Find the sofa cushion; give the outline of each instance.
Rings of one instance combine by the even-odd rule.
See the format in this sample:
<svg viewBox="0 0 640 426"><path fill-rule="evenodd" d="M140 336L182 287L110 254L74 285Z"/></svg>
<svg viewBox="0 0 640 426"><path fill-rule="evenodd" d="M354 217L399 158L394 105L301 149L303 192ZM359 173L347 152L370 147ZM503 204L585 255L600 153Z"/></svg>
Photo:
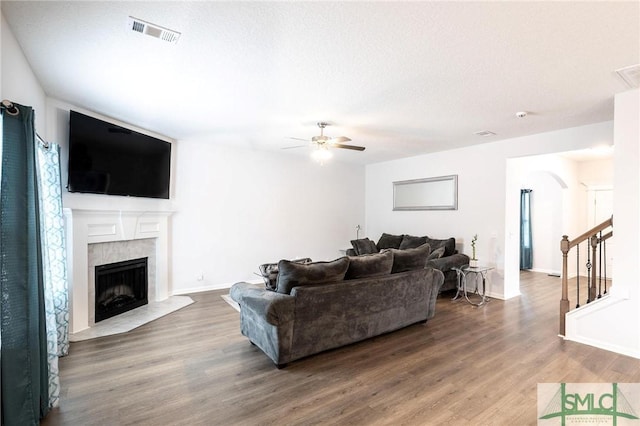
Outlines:
<svg viewBox="0 0 640 426"><path fill-rule="evenodd" d="M377 246L378 250L389 249L399 249L403 239L403 235L395 235L383 233L378 241Z"/></svg>
<svg viewBox="0 0 640 426"><path fill-rule="evenodd" d="M443 257L451 256L451 255L455 254L455 238L451 238L443 240L433 239L426 236L426 242L430 244L432 250L436 250L437 248L444 247L445 251Z"/></svg>
<svg viewBox="0 0 640 426"><path fill-rule="evenodd" d="M360 256L350 257L349 265L344 279L354 279L378 276L387 275L391 273L393 262L393 253L390 251L386 251L382 253L369 254Z"/></svg>
<svg viewBox="0 0 640 426"><path fill-rule="evenodd" d="M404 250L390 249L393 254L393 260L392 273L396 273L425 268L431 249L427 242L419 247Z"/></svg>
<svg viewBox="0 0 640 426"><path fill-rule="evenodd" d="M280 293L290 294L292 287L343 281L349 265L349 258L345 256L336 260L327 262L314 262L305 264L301 264L285 260L281 260L278 264L278 274L276 291Z"/></svg>
<svg viewBox="0 0 640 426"><path fill-rule="evenodd" d="M432 260L441 258L444 255L445 249L444 247L440 247L435 250L434 249L428 257L428 260Z"/></svg>
<svg viewBox="0 0 640 426"><path fill-rule="evenodd" d="M417 237L409 235L404 235L402 239L402 241L399 247L401 250L419 247L427 242L427 237Z"/></svg>
<svg viewBox="0 0 640 426"><path fill-rule="evenodd" d="M376 253L378 252L378 248L374 242L368 238L363 239L351 240L351 243L355 251L356 255L360 255Z"/></svg>
<svg viewBox="0 0 640 426"><path fill-rule="evenodd" d="M277 263L266 263L259 266L260 275L262 276L265 283L265 287L269 290L276 291L277 278L279 269ZM292 262L299 263L310 263L312 260L309 258L293 259Z"/></svg>

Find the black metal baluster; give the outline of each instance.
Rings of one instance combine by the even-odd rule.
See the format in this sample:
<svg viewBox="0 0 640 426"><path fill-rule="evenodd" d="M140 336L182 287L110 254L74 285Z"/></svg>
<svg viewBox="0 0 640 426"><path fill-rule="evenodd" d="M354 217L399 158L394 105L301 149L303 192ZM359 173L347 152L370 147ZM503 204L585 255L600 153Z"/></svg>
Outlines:
<svg viewBox="0 0 640 426"><path fill-rule="evenodd" d="M580 302L579 304L580 298L580 275L579 270L580 266L579 251L579 244L577 244L576 247L577 270L576 279L576 284L577 294L576 299L577 301L576 308L580 308Z"/></svg>
<svg viewBox="0 0 640 426"><path fill-rule="evenodd" d="M602 231L600 231L598 241L598 253L599 257L598 268L598 294L597 298L601 298L602 296L602 268L603 270L602 261Z"/></svg>
<svg viewBox="0 0 640 426"><path fill-rule="evenodd" d="M586 265L587 271L587 300L586 302L587 304L591 302L590 295L591 297L591 288L596 284L592 282L593 280L591 274L592 263L591 262L591 252L589 244L590 240L590 239L591 238L587 239L587 261Z"/></svg>
<svg viewBox="0 0 640 426"><path fill-rule="evenodd" d="M604 286L604 293L606 296L607 292L607 277L606 266L607 262L606 249L606 241L607 240L603 241L604 261L604 266L603 264L604 272L604 277L605 281Z"/></svg>

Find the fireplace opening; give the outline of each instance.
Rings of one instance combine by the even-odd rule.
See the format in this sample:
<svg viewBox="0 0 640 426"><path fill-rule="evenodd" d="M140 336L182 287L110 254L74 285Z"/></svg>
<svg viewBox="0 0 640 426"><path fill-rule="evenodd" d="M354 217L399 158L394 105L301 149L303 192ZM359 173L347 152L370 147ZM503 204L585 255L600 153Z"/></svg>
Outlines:
<svg viewBox="0 0 640 426"><path fill-rule="evenodd" d="M96 266L95 271L95 323L120 314L148 303L148 276L147 271L148 257L126 261Z"/></svg>

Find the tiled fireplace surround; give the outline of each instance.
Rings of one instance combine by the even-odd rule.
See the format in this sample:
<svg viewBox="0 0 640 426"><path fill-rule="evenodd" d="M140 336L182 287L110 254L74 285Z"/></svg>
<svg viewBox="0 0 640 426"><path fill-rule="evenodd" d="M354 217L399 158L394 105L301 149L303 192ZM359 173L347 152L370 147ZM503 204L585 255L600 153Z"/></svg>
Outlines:
<svg viewBox="0 0 640 426"><path fill-rule="evenodd" d="M71 334L77 333L94 326L95 304L95 266L119 261L144 257L149 257L149 287L148 292L149 304L166 300L169 296L168 222L171 212L153 211L92 210L64 209L67 234L67 256L69 265L70 313Z"/></svg>

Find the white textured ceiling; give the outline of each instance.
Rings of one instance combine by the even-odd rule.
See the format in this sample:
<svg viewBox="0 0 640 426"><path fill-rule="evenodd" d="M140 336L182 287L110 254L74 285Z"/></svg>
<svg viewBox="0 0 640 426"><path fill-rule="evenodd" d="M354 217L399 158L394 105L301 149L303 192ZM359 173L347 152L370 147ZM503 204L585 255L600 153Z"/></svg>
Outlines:
<svg viewBox="0 0 640 426"><path fill-rule="evenodd" d="M180 2L63 2L1 1L2 11L47 95L180 140L205 135L211 142L274 150L294 144L285 137L310 137L319 133L315 123L322 120L332 123L325 134L350 136L354 144L368 147L364 153L336 149L337 160L370 163L613 119L613 95L628 89L613 71L640 62L640 2ZM176 46L126 30L130 15L183 33ZM473 135L484 129L498 134L487 139ZM527 119L517 119L516 111L529 111Z"/></svg>

